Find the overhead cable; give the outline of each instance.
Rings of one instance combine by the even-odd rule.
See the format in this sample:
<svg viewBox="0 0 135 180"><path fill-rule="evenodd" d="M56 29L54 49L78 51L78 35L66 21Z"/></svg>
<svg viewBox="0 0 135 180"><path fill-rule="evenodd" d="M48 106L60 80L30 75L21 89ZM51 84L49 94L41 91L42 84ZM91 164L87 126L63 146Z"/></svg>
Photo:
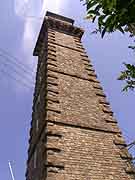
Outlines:
<svg viewBox="0 0 135 180"><path fill-rule="evenodd" d="M29 79L29 77L32 78L28 75L27 71L23 70L25 72L21 73L20 74L20 69L19 69L18 69L17 65L13 65L12 62L8 61L10 59L6 57L1 54L0 53L0 57L2 57L0 60L1 63L7 68L9 66L10 66L12 71L14 71L17 75L25 77L29 82L30 84L34 84L33 80L31 79ZM5 58L7 61L4 61ZM20 68L20 65L19 67Z"/></svg>

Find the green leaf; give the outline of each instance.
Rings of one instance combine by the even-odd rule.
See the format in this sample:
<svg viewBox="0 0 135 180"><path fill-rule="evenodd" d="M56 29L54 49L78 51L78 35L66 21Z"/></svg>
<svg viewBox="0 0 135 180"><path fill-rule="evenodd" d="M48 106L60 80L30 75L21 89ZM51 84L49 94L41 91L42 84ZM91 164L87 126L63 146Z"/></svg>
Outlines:
<svg viewBox="0 0 135 180"><path fill-rule="evenodd" d="M122 27L118 27L118 30L124 34L125 33Z"/></svg>
<svg viewBox="0 0 135 180"><path fill-rule="evenodd" d="M89 9L88 14L93 14L98 16L99 15L101 14L97 11L95 10L90 10Z"/></svg>
<svg viewBox="0 0 135 180"><path fill-rule="evenodd" d="M102 32L101 37L103 38L105 34L106 30L106 27L105 27Z"/></svg>

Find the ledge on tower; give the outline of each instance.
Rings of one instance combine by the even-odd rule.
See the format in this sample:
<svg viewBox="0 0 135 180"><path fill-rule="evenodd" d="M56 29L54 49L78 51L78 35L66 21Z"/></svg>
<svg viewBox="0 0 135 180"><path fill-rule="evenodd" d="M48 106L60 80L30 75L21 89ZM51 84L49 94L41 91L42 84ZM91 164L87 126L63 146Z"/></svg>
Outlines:
<svg viewBox="0 0 135 180"><path fill-rule="evenodd" d="M74 24L74 20L70 18L56 14L51 12L47 11L46 16L51 17L55 19L56 19L67 22L73 25Z"/></svg>
<svg viewBox="0 0 135 180"><path fill-rule="evenodd" d="M38 56L41 49L42 44L44 41L46 37L45 36L47 35L45 35L47 31L48 27L54 28L55 30L67 32L67 33L77 36L81 38L84 32L82 29L74 26L74 20L70 18L63 16L47 11L46 15L43 22L39 35L35 48L33 54L34 56Z"/></svg>

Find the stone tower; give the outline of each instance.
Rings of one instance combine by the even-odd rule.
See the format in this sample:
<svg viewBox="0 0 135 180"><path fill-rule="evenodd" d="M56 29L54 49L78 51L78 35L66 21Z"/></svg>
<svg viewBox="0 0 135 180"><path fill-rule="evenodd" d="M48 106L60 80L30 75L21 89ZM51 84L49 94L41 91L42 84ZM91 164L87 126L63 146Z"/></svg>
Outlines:
<svg viewBox="0 0 135 180"><path fill-rule="evenodd" d="M126 145L119 128L108 103L92 66L81 43L81 38L84 33L82 29L74 26L74 22L72 19L51 13L47 11L34 52L34 56L38 56L38 64L34 97L32 118L30 134L26 178L28 180L131 180L135 179L135 172L131 162L131 157L127 150Z"/></svg>

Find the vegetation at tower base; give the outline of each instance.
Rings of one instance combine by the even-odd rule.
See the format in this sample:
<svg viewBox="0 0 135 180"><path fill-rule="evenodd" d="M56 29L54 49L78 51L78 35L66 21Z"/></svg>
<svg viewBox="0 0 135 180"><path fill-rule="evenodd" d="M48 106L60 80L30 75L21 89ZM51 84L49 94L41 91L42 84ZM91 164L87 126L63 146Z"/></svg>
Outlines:
<svg viewBox="0 0 135 180"><path fill-rule="evenodd" d="M100 32L100 33L102 37L103 38L106 32L111 33L117 30L118 30L123 33L123 34L127 32L130 33L130 37L132 37L134 42L135 42L134 37L135 39L135 0L85 0L85 3L87 11L87 19L91 19L94 23L96 19L98 22L98 27L95 32L95 33ZM132 89L132 91L135 87L135 66L134 64L130 64L124 63L125 67L125 70L121 72L120 77L117 79L122 80L124 80L126 82L126 86L122 89L125 90ZM134 51L135 51L135 46L128 46ZM82 1L84 0L80 0Z"/></svg>

